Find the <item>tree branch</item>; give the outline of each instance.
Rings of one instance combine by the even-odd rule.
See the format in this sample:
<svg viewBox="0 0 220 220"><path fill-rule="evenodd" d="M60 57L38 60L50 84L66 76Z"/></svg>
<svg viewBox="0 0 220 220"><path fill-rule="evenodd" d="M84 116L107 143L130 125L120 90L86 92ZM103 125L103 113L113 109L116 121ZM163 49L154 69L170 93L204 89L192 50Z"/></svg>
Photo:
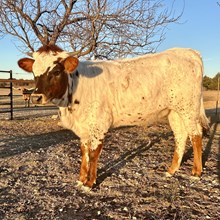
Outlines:
<svg viewBox="0 0 220 220"><path fill-rule="evenodd" d="M21 49L25 51L27 47L34 51L41 45L51 45L58 44L68 50L74 50L75 55L80 56L85 56L88 58L95 58L112 59L118 57L132 56L138 54L154 52L165 38L165 33L167 25L178 21L182 15L183 11L176 16L174 8L174 1L170 8L165 7L166 0L124 0L120 1L108 0L86 0L82 1L72 0L35 0L21 0L17 1L7 0L1 0L0 15L0 33L5 34L9 34L15 37L24 45L25 49Z"/></svg>

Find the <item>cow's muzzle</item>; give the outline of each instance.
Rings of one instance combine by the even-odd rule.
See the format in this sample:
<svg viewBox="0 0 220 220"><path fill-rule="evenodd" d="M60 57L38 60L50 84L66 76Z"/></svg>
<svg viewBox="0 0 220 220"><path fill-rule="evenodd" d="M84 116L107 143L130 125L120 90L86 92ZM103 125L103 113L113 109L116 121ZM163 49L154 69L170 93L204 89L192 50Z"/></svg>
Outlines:
<svg viewBox="0 0 220 220"><path fill-rule="evenodd" d="M42 104L43 105L47 103L48 102L46 96L43 94L37 94L33 93L31 96L31 100L33 104Z"/></svg>

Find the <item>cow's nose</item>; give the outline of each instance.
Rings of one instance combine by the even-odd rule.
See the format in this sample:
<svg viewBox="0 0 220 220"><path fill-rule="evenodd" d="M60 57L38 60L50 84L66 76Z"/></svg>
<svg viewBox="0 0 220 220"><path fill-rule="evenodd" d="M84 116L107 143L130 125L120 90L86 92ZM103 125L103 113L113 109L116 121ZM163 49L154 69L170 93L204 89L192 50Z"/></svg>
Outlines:
<svg viewBox="0 0 220 220"><path fill-rule="evenodd" d="M39 94L33 93L31 96L31 100L33 104L43 104L43 105L49 102L48 101L48 100L44 94Z"/></svg>
<svg viewBox="0 0 220 220"><path fill-rule="evenodd" d="M42 104L42 102L43 96L40 94L32 94L31 96L31 100L33 104Z"/></svg>

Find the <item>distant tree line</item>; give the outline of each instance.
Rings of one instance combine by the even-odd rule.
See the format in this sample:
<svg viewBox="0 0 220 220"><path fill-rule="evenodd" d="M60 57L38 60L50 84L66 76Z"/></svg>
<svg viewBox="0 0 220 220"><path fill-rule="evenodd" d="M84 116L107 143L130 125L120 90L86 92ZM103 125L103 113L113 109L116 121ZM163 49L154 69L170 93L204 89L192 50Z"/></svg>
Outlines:
<svg viewBox="0 0 220 220"><path fill-rule="evenodd" d="M207 88L205 89L213 90L217 90L218 88L218 78L220 78L220 72L218 73L217 73L215 77L211 78L207 76L204 76L203 81L203 87Z"/></svg>

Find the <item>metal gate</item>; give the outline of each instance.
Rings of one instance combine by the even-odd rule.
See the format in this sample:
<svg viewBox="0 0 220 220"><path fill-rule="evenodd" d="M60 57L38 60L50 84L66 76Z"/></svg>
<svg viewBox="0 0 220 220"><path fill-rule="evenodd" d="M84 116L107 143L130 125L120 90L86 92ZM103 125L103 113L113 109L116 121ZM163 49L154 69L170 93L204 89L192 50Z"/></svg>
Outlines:
<svg viewBox="0 0 220 220"><path fill-rule="evenodd" d="M4 95L0 94L1 97L7 98L10 100L5 102L5 98L4 101L3 103L0 99L0 105L5 106L10 106L10 108L3 108L3 110L0 109L0 113L8 113L6 112L10 113L10 119L13 120L13 88L12 81L13 79L12 74L12 70L8 71L6 71L0 70L0 73L6 73L10 75L8 80L0 79L0 82L4 82L9 83L9 86L0 86L1 90L2 89L10 90L9 91L8 95Z"/></svg>

